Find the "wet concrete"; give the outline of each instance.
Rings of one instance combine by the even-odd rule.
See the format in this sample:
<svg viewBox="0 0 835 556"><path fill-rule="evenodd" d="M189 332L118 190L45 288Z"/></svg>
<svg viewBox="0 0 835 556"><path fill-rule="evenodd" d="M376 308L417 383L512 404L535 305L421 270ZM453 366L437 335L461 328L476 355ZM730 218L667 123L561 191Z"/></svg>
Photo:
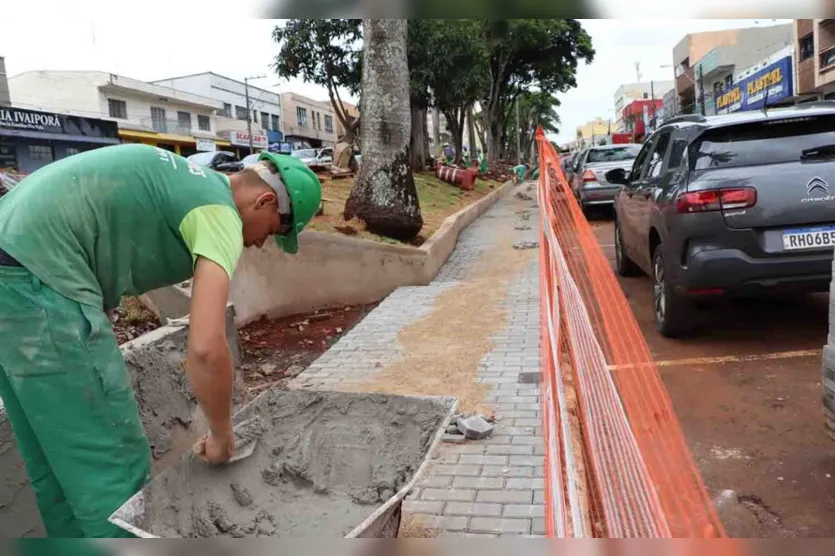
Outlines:
<svg viewBox="0 0 835 556"><path fill-rule="evenodd" d="M257 536L298 537L343 537L359 525L378 507L390 499L414 477L450 410L448 403L437 399L328 392L286 391L273 389L262 395L236 417L236 421L249 423L249 435L259 440L251 457L231 464L213 467L190 455L155 479L120 517L143 531L162 537L234 537Z"/></svg>
<svg viewBox="0 0 835 556"><path fill-rule="evenodd" d="M830 537L835 535L835 445L825 436L822 400L820 348L826 343L829 308L827 295L811 295L788 299L728 304L703 314L700 334L680 341L662 338L654 328L650 278L618 278L656 360L693 454L711 495L720 503L720 515L729 535L739 537ZM610 261L614 262L613 229L610 213L593 216L594 231Z"/></svg>
<svg viewBox="0 0 835 556"><path fill-rule="evenodd" d="M122 346L122 349L140 409L140 414L153 453L152 470L157 473L179 459L206 430L205 422L187 383L184 366L187 341L187 329L180 327L162 327ZM43 536L44 531L30 484L11 433L11 428L4 412L0 410L0 496L0 536L7 538L30 536ZM239 383L235 390L235 399L238 405L245 403L245 396Z"/></svg>

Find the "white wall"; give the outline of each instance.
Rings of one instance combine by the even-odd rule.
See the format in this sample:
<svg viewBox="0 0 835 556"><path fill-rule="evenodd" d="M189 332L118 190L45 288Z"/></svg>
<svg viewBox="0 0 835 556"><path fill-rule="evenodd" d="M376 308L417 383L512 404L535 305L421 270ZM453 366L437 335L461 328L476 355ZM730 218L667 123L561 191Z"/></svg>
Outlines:
<svg viewBox="0 0 835 556"><path fill-rule="evenodd" d="M98 72L59 72L35 71L21 74L9 78L9 86L13 105L25 108L61 113L71 112L83 116L99 118L103 116L97 87L104 84L103 74Z"/></svg>
<svg viewBox="0 0 835 556"><path fill-rule="evenodd" d="M235 106L246 107L245 84L209 72L195 75L157 81L153 84L169 87L214 99L231 105L232 119L218 116L218 130L226 131L230 130L245 131L247 127L246 122L235 118ZM261 112L266 112L271 115L275 115L282 119L280 95L254 86L250 84L249 88L250 96L250 108L257 113L257 122L253 122L253 130L272 129L272 122L262 122Z"/></svg>
<svg viewBox="0 0 835 556"><path fill-rule="evenodd" d="M123 89L110 90L109 74L101 72L36 71L18 75L9 80L14 104L22 107L108 119L117 121L121 128L151 130L151 105L166 109L166 120L177 121L177 111L189 112L191 116L192 134L201 137L214 137L218 127L215 118L215 109L209 105L202 107L167 96L154 99L142 93ZM121 100L126 103L127 119L110 118L108 99ZM209 116L212 132L201 132L198 128L197 114ZM123 78L119 85L126 86L136 81Z"/></svg>

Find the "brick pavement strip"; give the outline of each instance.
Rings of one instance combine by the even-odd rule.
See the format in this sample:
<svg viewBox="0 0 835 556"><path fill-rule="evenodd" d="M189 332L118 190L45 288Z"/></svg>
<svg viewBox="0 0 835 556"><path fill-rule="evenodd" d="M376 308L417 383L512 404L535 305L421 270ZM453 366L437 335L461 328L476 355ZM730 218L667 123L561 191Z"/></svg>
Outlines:
<svg viewBox="0 0 835 556"><path fill-rule="evenodd" d="M477 379L490 387L484 399L495 411L498 418L493 436L481 441L441 445L425 475L404 503L403 511L419 515L422 525L438 530L441 535L449 534L481 537L544 535L544 444L538 384L518 383L520 373L539 372L539 290L537 261L533 260L529 266L508 284L506 297L498 303L507 315L506 326L493 337L493 347L478 364ZM403 357L398 341L399 331L430 314L438 296L468 277L468 271L499 241L538 241L537 207L530 208L529 230L513 230L519 223L519 202L509 195L499 201L461 233L454 251L431 285L400 287L382 302L363 320L295 380L294 384L304 387L338 389L339 384L365 381L374 377L377 369Z"/></svg>

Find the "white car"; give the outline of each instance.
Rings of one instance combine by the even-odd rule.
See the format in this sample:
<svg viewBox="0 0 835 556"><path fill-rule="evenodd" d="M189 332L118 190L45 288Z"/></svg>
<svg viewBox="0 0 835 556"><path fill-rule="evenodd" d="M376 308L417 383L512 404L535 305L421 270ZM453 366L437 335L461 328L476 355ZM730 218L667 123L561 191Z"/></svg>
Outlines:
<svg viewBox="0 0 835 556"><path fill-rule="evenodd" d="M302 149L291 152L291 155L300 160L309 166L328 165L332 163L333 159L333 148L323 148L321 149Z"/></svg>

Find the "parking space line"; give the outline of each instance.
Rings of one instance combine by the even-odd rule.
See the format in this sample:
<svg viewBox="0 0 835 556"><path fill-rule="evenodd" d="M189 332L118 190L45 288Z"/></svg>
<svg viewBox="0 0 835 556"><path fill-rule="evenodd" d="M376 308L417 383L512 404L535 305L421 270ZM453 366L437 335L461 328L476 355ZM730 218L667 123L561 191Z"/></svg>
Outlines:
<svg viewBox="0 0 835 556"><path fill-rule="evenodd" d="M754 361L775 360L820 356L823 350L817 349L813 350L802 350L746 355L730 356L708 357L689 358L673 360L664 360L655 362L656 367L691 366L733 363L737 363ZM615 370L633 368L637 365L609 365L609 370Z"/></svg>

